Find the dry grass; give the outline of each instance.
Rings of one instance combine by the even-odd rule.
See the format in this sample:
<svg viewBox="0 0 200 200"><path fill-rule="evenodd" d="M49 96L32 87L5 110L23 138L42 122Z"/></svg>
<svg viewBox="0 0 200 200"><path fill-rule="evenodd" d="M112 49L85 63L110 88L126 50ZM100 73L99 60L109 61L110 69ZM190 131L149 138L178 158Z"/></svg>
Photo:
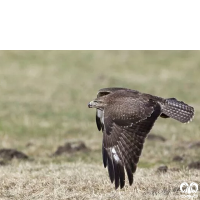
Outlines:
<svg viewBox="0 0 200 200"><path fill-rule="evenodd" d="M28 161L6 161L6 166L0 166L0 199L126 199L179 199L177 189L183 181L190 182L199 182L199 171L193 170L189 171L187 167L190 162L200 160L200 147L190 148L191 144L200 140L199 133L199 113L200 109L198 92L200 83L200 52L196 51L1 51L0 56L0 148L14 148L27 154L32 159ZM152 133L166 137L166 142L156 141L146 141L135 178L134 186L130 187L126 185L125 189L115 191L102 164L101 153L101 146L102 134L98 132L95 123L95 111L87 109L87 103L94 98L99 88L117 86L131 88L164 97L175 97L194 106L196 113L194 121L187 126L170 119L159 119L153 128ZM77 153L55 157L50 156L58 147L66 142L83 140L92 151ZM157 167L162 164L166 164L171 168L180 168L180 172L169 172L160 175L155 173ZM183 157L182 162L174 162L173 157L178 155Z"/></svg>
<svg viewBox="0 0 200 200"><path fill-rule="evenodd" d="M7 199L64 199L139 199L180 199L180 184L186 180L190 182L195 182L200 184L199 178L200 174L200 170L187 171L189 170L173 171L163 174L156 173L154 169L139 169L135 178L134 186L130 187L126 185L124 189L120 190L114 190L112 185L110 183L104 169L99 165L80 163L73 164L75 163L51 164L45 165L39 164L25 163L21 164L17 163L0 170L0 177L2 181L0 191L2 195L1 197Z"/></svg>

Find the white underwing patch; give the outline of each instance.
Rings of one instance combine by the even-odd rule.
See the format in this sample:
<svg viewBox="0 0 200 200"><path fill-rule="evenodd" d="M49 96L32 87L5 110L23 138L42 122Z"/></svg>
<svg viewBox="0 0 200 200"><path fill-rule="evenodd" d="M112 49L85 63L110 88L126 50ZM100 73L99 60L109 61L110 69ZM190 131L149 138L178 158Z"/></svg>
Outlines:
<svg viewBox="0 0 200 200"><path fill-rule="evenodd" d="M97 115L100 119L101 122L104 126L104 111L97 109Z"/></svg>
<svg viewBox="0 0 200 200"><path fill-rule="evenodd" d="M97 115L100 119L102 117L103 113L104 112L98 109L97 110Z"/></svg>
<svg viewBox="0 0 200 200"><path fill-rule="evenodd" d="M104 111L102 111L101 123L104 125Z"/></svg>
<svg viewBox="0 0 200 200"><path fill-rule="evenodd" d="M115 161L118 162L120 161L119 157L116 152L115 148L113 147L111 151L112 151L112 154Z"/></svg>

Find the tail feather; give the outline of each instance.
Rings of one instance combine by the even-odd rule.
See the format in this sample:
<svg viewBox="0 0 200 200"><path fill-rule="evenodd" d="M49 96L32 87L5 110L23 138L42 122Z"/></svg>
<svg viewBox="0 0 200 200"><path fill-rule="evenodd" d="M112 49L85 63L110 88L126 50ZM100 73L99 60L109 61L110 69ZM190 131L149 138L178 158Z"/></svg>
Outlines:
<svg viewBox="0 0 200 200"><path fill-rule="evenodd" d="M194 108L188 105L181 101L176 100L178 99L172 98L170 98L165 100L165 103L162 109L162 111L161 118L163 114L163 117L170 117L179 121L183 123L187 123L187 122L191 121L194 116Z"/></svg>

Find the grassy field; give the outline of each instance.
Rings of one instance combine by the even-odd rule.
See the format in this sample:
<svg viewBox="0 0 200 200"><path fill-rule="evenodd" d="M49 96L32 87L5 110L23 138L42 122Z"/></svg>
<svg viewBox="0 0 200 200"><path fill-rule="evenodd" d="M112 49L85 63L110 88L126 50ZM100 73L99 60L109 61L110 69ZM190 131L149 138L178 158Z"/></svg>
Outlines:
<svg viewBox="0 0 200 200"><path fill-rule="evenodd" d="M199 127L200 115L199 95L200 77L200 51L0 51L0 149L11 148L22 152L29 156L29 160L9 159L0 158L0 199L104 199L180 199L179 185L184 181L189 183L194 182L198 183L200 189L200 169L189 169L188 165L192 162L200 161L200 144L196 144L200 139ZM147 140L136 172L133 186L126 185L122 190L115 190L114 185L110 183L107 171L102 165L101 149L102 133L97 130L95 122L95 110L87 107L88 102L94 99L98 90L105 87L118 87L130 88L163 97L175 97L195 107L195 117L192 123L185 125L171 119L158 119L150 133L164 137L167 141ZM59 146L63 145L67 142L83 141L89 150L63 154L59 156L52 156ZM156 173L157 168L161 165L167 165L169 169L167 173ZM181 161L174 161L174 156L181 156Z"/></svg>

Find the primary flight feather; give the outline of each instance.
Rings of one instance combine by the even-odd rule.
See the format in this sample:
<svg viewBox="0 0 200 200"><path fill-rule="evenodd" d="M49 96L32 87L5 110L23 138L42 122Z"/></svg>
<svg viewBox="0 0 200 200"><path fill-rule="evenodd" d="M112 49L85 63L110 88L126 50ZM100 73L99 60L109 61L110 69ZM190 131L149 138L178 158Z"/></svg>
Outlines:
<svg viewBox="0 0 200 200"><path fill-rule="evenodd" d="M125 169L127 174L130 186L133 182L133 174L136 170L138 161L142 151L144 142L147 135L150 131L154 124L154 123L159 116L165 118L172 118L184 123L191 121L194 115L194 108L181 101L179 101L174 98L170 98L166 99L148 94L137 92L139 91L123 88L104 88L100 89L95 100L91 101L88 105L89 108L96 108L96 122L98 130L102 130L103 134L102 152L104 167L108 167L108 171L111 182L115 182L115 188L123 188L125 184Z"/></svg>

